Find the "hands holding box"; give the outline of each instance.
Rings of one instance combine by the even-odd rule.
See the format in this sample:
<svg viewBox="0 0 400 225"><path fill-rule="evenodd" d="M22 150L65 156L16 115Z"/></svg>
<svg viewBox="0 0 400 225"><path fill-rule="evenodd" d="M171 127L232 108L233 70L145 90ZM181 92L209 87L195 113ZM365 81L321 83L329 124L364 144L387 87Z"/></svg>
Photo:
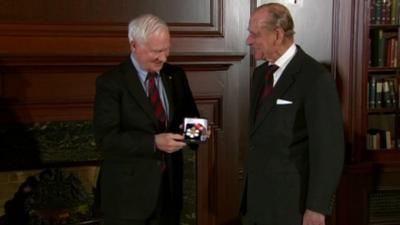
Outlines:
<svg viewBox="0 0 400 225"><path fill-rule="evenodd" d="M204 118L184 118L183 130L184 140L187 143L201 143L207 141L208 137L210 136L211 132L208 127L208 120Z"/></svg>

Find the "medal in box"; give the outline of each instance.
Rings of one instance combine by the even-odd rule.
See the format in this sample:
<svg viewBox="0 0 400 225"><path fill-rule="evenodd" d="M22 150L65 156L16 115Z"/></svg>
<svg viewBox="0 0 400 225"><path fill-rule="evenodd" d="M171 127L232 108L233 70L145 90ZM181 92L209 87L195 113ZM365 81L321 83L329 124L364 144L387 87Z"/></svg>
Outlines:
<svg viewBox="0 0 400 225"><path fill-rule="evenodd" d="M185 118L184 121L184 127L183 125L184 131L184 138L185 142L190 143L199 143L204 142L208 139L207 138L208 120L203 118Z"/></svg>

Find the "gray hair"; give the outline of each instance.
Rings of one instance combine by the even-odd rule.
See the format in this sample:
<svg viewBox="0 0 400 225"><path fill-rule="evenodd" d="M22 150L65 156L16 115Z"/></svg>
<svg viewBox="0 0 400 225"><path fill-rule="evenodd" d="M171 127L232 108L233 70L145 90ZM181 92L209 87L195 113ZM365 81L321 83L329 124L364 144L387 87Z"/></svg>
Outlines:
<svg viewBox="0 0 400 225"><path fill-rule="evenodd" d="M167 31L169 31L167 24L161 19L158 17L151 14L146 14L138 17L134 19L129 23L128 30L128 34L129 42L132 42L134 40L138 42L139 44L143 44L147 39L149 35L163 29Z"/></svg>
<svg viewBox="0 0 400 225"><path fill-rule="evenodd" d="M262 26L268 29L272 30L277 28L281 28L285 31L285 36L290 37L294 36L295 33L294 28L294 23L291 15L289 11L284 5L277 3L268 3L258 7L255 11L256 12L266 10L268 13L266 18L260 22Z"/></svg>

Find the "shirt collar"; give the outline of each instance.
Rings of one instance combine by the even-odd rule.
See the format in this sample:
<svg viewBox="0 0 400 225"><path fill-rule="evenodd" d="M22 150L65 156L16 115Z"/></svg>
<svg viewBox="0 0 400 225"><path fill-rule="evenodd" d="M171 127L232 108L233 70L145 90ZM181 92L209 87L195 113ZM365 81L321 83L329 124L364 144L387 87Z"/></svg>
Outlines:
<svg viewBox="0 0 400 225"><path fill-rule="evenodd" d="M296 52L296 46L294 42L286 51L283 55L276 60L275 63L279 68L283 68L287 66L287 65L294 56Z"/></svg>
<svg viewBox="0 0 400 225"><path fill-rule="evenodd" d="M273 86L274 85L278 82L282 74L285 69L296 53L297 49L297 48L294 42L286 51L283 55L276 60L275 65L279 66L278 70L273 74L274 80Z"/></svg>

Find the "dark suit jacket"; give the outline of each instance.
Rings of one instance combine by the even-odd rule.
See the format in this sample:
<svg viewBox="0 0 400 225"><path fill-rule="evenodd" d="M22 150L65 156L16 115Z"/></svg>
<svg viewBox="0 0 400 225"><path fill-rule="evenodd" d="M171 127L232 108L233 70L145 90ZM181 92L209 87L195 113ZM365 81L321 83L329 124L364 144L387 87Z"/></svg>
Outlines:
<svg viewBox="0 0 400 225"><path fill-rule="evenodd" d="M247 218L260 224L283 225L300 225L302 221L302 215L306 208L326 214L330 213L331 200L334 193L342 170L344 153L344 139L340 106L334 81L327 70L297 46L297 52L282 74L271 93L260 107L258 117L255 112L258 96L262 89L265 70L267 63L261 65L255 69L252 80L250 119L250 146L245 170L247 189L243 196L242 209ZM276 104L282 100L290 101L292 104Z"/></svg>
<svg viewBox="0 0 400 225"><path fill-rule="evenodd" d="M103 153L104 159L101 176L101 202L103 213L111 218L142 220L148 218L155 208L158 199L161 177L160 165L161 159L161 153L155 149L154 135L162 131L157 120L154 116L152 107L141 84L130 58L112 70L98 77L96 83L96 92L94 114L94 129L96 141ZM184 117L194 117L199 115L186 77L183 70L166 63L160 73L166 92L169 104L169 118L167 126L167 132L181 133L179 126L183 121ZM167 154L168 169L172 184L173 208L182 209L182 151L171 154Z"/></svg>

